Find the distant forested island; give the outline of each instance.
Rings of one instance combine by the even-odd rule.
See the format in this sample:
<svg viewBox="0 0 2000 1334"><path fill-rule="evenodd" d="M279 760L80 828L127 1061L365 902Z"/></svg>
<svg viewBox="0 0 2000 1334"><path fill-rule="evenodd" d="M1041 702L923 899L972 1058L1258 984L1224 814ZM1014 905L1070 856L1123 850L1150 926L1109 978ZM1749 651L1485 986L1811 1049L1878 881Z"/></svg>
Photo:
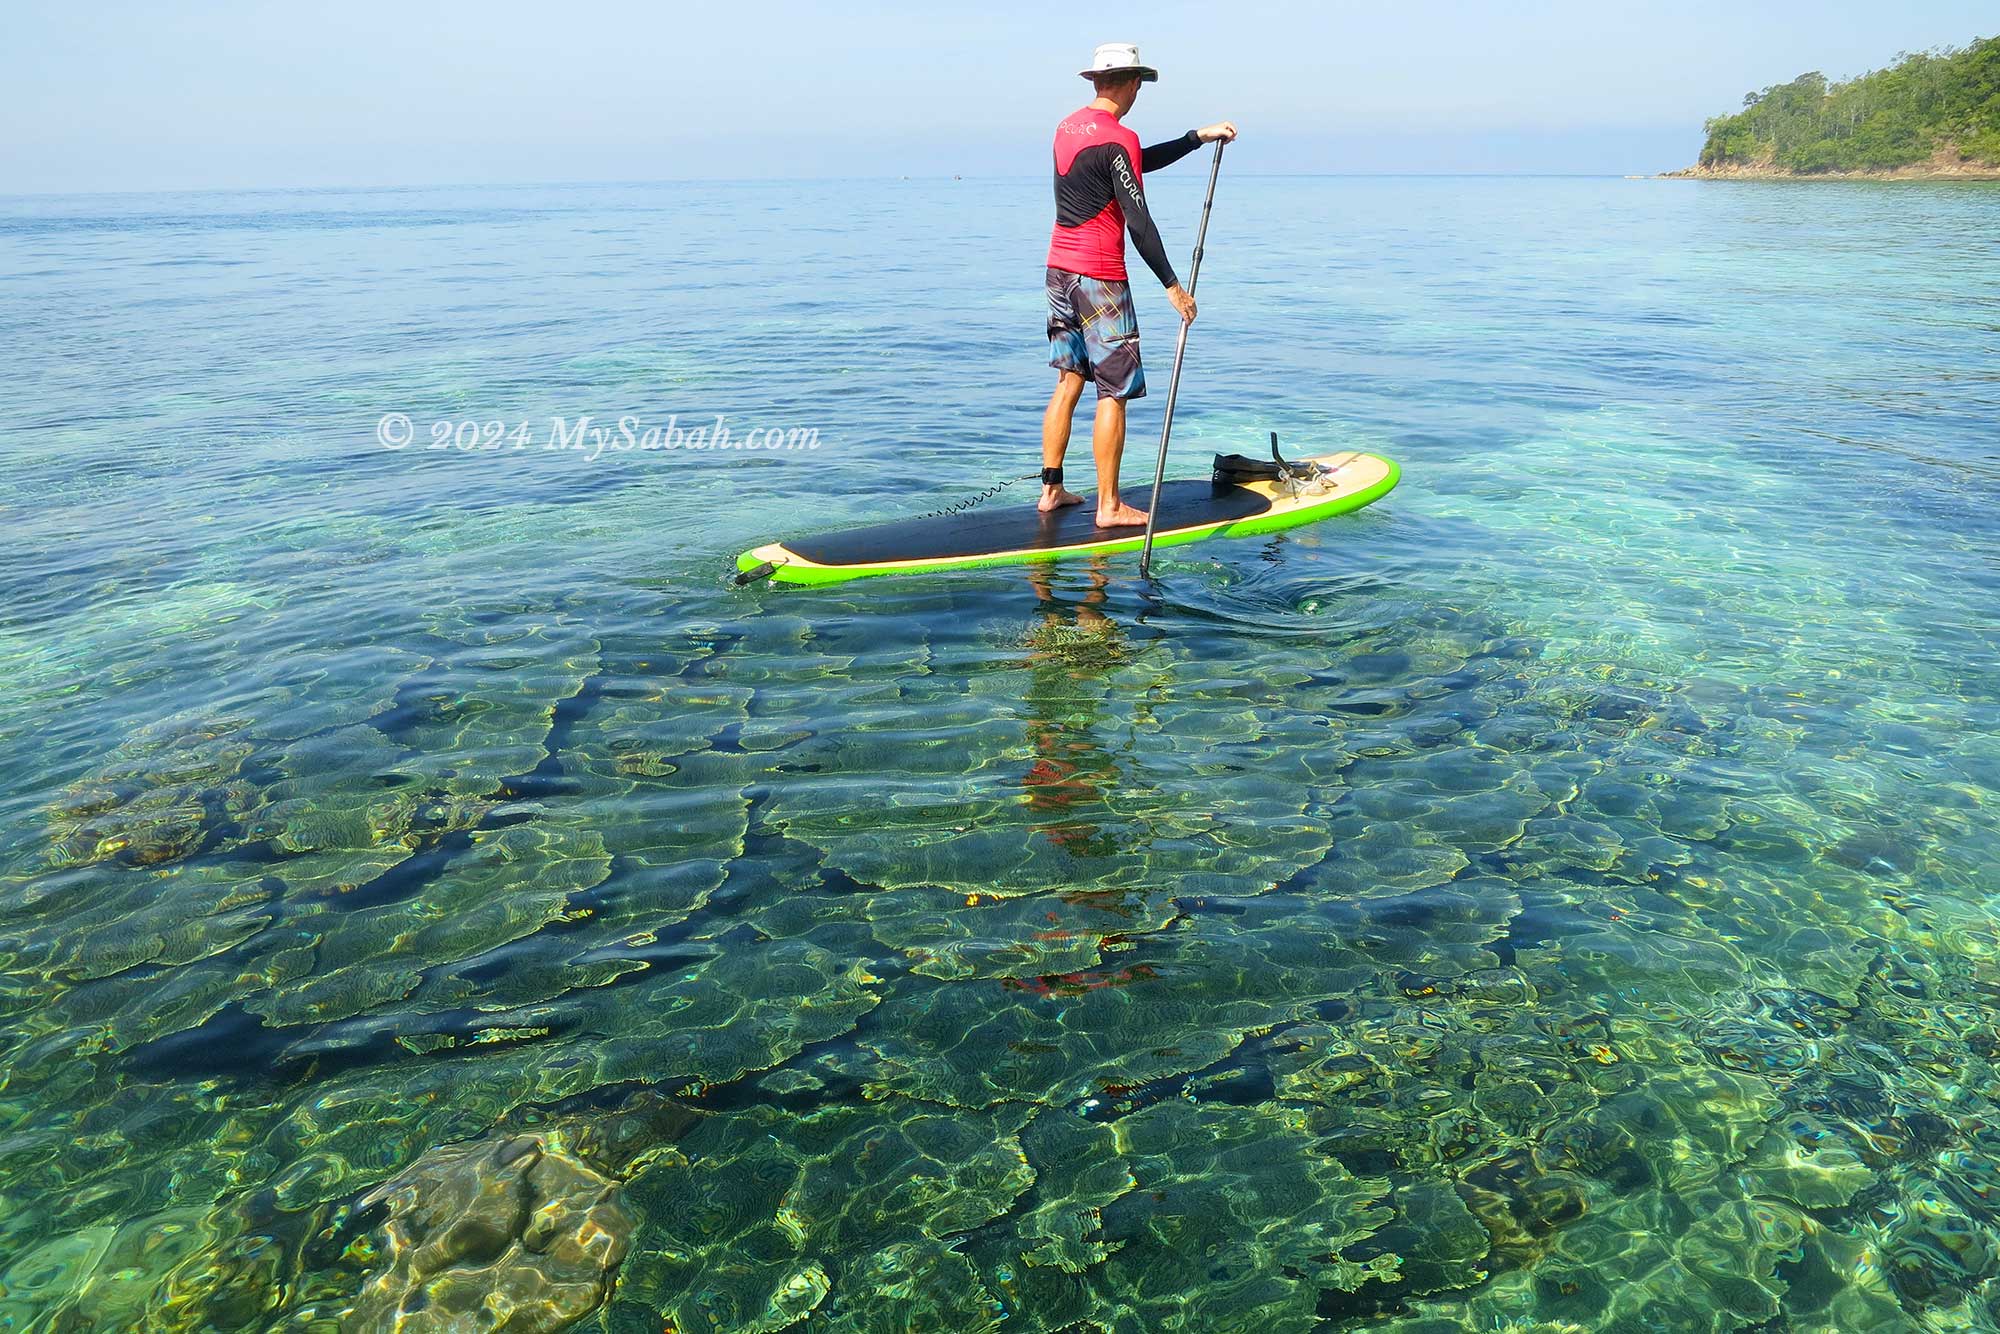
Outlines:
<svg viewBox="0 0 2000 1334"><path fill-rule="evenodd" d="M1943 49L1901 57L1892 66L1835 84L1816 71L1746 96L1741 112L1709 119L1699 164L1673 176L2000 176L2000 36L1975 41L1962 49Z"/></svg>

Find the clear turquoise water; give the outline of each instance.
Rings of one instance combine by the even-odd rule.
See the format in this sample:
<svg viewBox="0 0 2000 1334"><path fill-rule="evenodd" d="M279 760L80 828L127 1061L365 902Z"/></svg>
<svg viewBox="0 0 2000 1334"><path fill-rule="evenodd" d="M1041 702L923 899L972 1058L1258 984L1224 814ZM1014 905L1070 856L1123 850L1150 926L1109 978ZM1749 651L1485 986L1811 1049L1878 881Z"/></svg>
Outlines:
<svg viewBox="0 0 2000 1334"><path fill-rule="evenodd" d="M1274 539L1173 549L1150 586L1125 561L793 590L723 586L734 553L767 538L944 502L1032 465L1041 398L1041 182L741 184L0 200L0 1044L0 1329L332 1329L381 1254L358 1198L442 1145L529 1131L619 1184L631 1247L590 1330L958 1330L2000 1329L2000 944L1993 905L2000 867L2000 192L1987 186L1223 178L1175 437L1179 473L1278 430L1293 449L1375 448L1405 465L1405 484L1373 510ZM635 415L817 427L818 451L758 456L383 451L373 432L386 411L428 421ZM1185 248L1201 181L1187 171L1153 184L1172 245ZM1141 315L1164 389L1164 302L1148 294ZM1133 410L1135 439L1156 431L1160 391Z"/></svg>

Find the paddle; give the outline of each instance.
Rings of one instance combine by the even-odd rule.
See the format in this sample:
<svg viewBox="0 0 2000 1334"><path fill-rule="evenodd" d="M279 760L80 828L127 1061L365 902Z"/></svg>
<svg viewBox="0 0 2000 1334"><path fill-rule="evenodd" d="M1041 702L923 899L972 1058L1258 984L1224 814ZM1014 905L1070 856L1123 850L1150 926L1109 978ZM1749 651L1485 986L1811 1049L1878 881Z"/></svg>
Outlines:
<svg viewBox="0 0 2000 1334"><path fill-rule="evenodd" d="M1190 323L1183 321L1179 333L1167 398L1140 564L1141 577L1150 577L1150 563L1172 423ZM1203 251L1203 245L1225 141L1217 139L1186 289L1190 297L1194 297Z"/></svg>

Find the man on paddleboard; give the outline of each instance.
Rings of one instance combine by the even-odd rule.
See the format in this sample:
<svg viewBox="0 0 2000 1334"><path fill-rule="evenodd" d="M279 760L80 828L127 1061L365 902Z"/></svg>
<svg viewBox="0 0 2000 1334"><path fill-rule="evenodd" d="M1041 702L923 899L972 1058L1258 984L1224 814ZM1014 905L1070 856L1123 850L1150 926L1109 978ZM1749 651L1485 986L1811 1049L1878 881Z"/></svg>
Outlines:
<svg viewBox="0 0 2000 1334"><path fill-rule="evenodd" d="M1132 108L1142 82L1157 81L1157 70L1141 63L1136 45L1110 42L1096 48L1089 68L1079 72L1093 83L1096 98L1057 125L1054 143L1056 218L1047 262L1048 334L1058 381L1044 414L1042 491L1037 508L1046 512L1083 500L1064 488L1062 466L1074 414L1087 378L1095 381L1098 393L1092 440L1099 484L1096 522L1099 527L1144 526L1147 512L1122 503L1117 487L1124 440L1126 400L1146 394L1136 320L1124 259L1124 235L1128 230L1139 254L1164 287L1184 322L1195 319L1196 301L1181 287L1146 205L1142 174L1172 164L1206 142L1235 139L1236 127L1226 120L1145 149L1120 121Z"/></svg>

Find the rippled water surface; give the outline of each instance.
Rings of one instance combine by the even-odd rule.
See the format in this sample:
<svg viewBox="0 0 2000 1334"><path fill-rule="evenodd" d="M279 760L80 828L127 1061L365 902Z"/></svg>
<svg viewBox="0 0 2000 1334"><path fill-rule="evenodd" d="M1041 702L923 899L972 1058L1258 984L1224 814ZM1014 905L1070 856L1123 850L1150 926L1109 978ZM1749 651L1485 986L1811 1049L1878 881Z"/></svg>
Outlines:
<svg viewBox="0 0 2000 1334"><path fill-rule="evenodd" d="M724 586L734 553L766 538L940 504L1037 465L1045 183L986 181L0 199L0 1045L0 1329L99 1330L440 1329L481 1302L522 1328L651 1331L1959 1330L2000 1328L2000 623L2000 193L1986 186L1223 178L1174 451L1183 476L1216 450L1368 448L1400 460L1405 483L1373 509L1274 539L1173 548L1150 585L1124 560L791 590ZM820 450L765 455L426 450L428 423L585 416L817 428ZM1156 394L1133 409L1134 437L1156 432L1170 346L1162 298L1142 295ZM1172 246L1187 247L1202 172L1154 182ZM409 413L420 438L400 453L375 443L384 412Z"/></svg>

